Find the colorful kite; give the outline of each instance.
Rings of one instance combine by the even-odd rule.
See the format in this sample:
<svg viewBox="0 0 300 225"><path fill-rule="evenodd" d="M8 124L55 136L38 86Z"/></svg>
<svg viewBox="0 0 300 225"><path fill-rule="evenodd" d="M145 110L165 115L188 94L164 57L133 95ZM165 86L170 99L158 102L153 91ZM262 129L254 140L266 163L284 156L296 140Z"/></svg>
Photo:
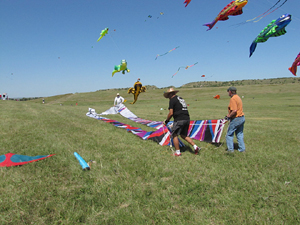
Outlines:
<svg viewBox="0 0 300 225"><path fill-rule="evenodd" d="M213 27L219 20L224 21L229 19L228 15L229 16L233 16L240 15L243 13L242 9L248 2L248 0L235 0L228 4L218 15L211 23L204 24L203 26L207 26L208 27L207 31L213 28Z"/></svg>
<svg viewBox="0 0 300 225"><path fill-rule="evenodd" d="M256 48L257 44L257 43L261 42L261 43L265 42L271 37L275 37L283 35L286 33L285 27L291 22L291 15L289 14L285 14L276 20L273 20L268 26L264 28L252 43L250 47L250 54L249 58L253 54Z"/></svg>
<svg viewBox="0 0 300 225"><path fill-rule="evenodd" d="M165 53L161 55L157 54L155 60L160 56L164 56L164 55L168 54L168 53L173 51L180 47L181 46L178 46Z"/></svg>
<svg viewBox="0 0 300 225"><path fill-rule="evenodd" d="M133 88L129 88L127 93L129 94L133 94L134 96L134 101L131 103L129 104L134 104L137 100L139 95L141 92L145 92L146 91L146 87L141 85L143 84L140 81L140 79L138 79L137 82L134 83L134 87Z"/></svg>
<svg viewBox="0 0 300 225"><path fill-rule="evenodd" d="M99 42L108 32L109 28L105 28L105 29L101 31L99 39L96 41Z"/></svg>
<svg viewBox="0 0 300 225"><path fill-rule="evenodd" d="M162 12L160 12L161 17L163 15L165 14ZM157 20L159 17L158 15Z"/></svg>
<svg viewBox="0 0 300 225"><path fill-rule="evenodd" d="M148 19L149 17L151 20L152 16L153 15L148 15ZM162 12L159 13L161 16L165 14ZM157 16L157 18L158 20L159 16ZM146 19L145 22L147 21Z"/></svg>
<svg viewBox="0 0 300 225"><path fill-rule="evenodd" d="M151 15L147 15L149 16L147 17L151 19L153 17ZM146 19L145 22L147 21Z"/></svg>
<svg viewBox="0 0 300 225"><path fill-rule="evenodd" d="M128 70L127 67L127 63L125 59L123 60L121 60L121 64L119 65L115 65L114 70L112 73L112 78L116 72L118 72L122 71L122 74L125 74L125 71L130 72L129 68Z"/></svg>
<svg viewBox="0 0 300 225"><path fill-rule="evenodd" d="M300 51L296 58L291 67L289 68L288 68L293 75L296 76L297 70L297 66L300 66Z"/></svg>
<svg viewBox="0 0 300 225"><path fill-rule="evenodd" d="M200 77L205 77L205 75L203 75Z"/></svg>
<svg viewBox="0 0 300 225"><path fill-rule="evenodd" d="M191 67L199 63L197 62L189 66L184 66L186 67L183 66L178 68L177 72L176 73L172 75L172 78L178 73L181 68L185 68L185 70L186 70Z"/></svg>
<svg viewBox="0 0 300 225"><path fill-rule="evenodd" d="M12 153L8 153L4 155L1 155L0 158L0 167L7 167L23 165L29 163L30 163L47 158L52 156L55 154L49 155L29 156L24 155L20 155Z"/></svg>
<svg viewBox="0 0 300 225"><path fill-rule="evenodd" d="M190 0L185 0L183 4L186 4L185 7L189 6L187 5L192 1Z"/></svg>
<svg viewBox="0 0 300 225"><path fill-rule="evenodd" d="M140 124L146 125L153 128L157 129L157 131L149 131L151 132L144 131L140 128L129 126L131 125L124 124L114 120L110 120L106 118L100 116L96 114L95 110L90 108L88 113L86 115L93 118L98 119L111 123L115 126L126 129L130 132L140 137L145 140L152 140L157 142L162 146L170 144L170 140L171 136L168 128L164 125L162 121L153 121L145 119L140 118L133 114L125 105L121 104L113 107L117 108L114 110L110 109L106 111L116 111L120 113L124 117ZM203 141L211 143L219 143L221 138L224 126L226 121L223 119L217 119L213 120L191 120L189 125L188 136L196 140ZM174 122L172 121L167 124L170 125ZM181 146L184 146L183 142Z"/></svg>

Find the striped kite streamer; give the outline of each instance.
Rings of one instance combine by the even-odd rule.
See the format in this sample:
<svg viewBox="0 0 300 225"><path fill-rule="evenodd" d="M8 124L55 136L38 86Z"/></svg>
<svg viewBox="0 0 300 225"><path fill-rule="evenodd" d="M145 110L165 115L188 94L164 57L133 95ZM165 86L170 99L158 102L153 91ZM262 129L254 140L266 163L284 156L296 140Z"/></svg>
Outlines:
<svg viewBox="0 0 300 225"><path fill-rule="evenodd" d="M95 111L95 110L90 108L88 113L85 115L99 119L112 124L118 127L125 128L132 133L136 135L145 140L149 139L157 142L161 145L170 145L170 140L171 134L168 128L172 125L173 121L168 123L168 127L164 126L163 121L154 121L150 120L142 119L133 114L125 105L121 104L112 108L99 115L107 115L107 112L113 112L120 113L124 117L138 123L157 129L157 131L149 131L151 132L144 131L140 128L131 126L117 121L108 119L104 117L99 116ZM225 125L226 119L217 119L215 120L191 120L190 122L188 134L189 137L196 140L203 141L211 143L219 143ZM184 144L180 142L182 147Z"/></svg>

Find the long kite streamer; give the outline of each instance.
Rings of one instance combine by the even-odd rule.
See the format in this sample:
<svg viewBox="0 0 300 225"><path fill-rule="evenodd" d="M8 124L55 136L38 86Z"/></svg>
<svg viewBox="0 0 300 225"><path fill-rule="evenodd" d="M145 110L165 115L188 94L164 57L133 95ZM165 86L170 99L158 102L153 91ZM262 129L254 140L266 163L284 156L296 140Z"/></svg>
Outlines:
<svg viewBox="0 0 300 225"><path fill-rule="evenodd" d="M149 139L153 140L157 142L161 145L170 145L170 132L167 130L162 121L153 121L140 118L133 114L125 105L121 104L111 108L104 112L98 115L94 109L89 108L89 111L86 115L93 118L98 119L111 123L115 126L125 128L129 131L137 135L145 140ZM225 125L225 119L217 119L215 120L191 120L189 127L188 136L196 140L203 141L211 143L219 143L222 135L223 129ZM114 114L119 113L124 117L140 124L146 125L153 128L158 130L149 132L141 130L141 128L133 127L129 125L124 124L117 121L106 119L108 118L101 117L101 115L106 115L110 113ZM172 125L172 121L168 123L168 126Z"/></svg>
<svg viewBox="0 0 300 225"><path fill-rule="evenodd" d="M189 66L185 66L179 67L176 73L172 75L172 78L178 73L181 68L185 68L185 70L186 70L191 67L199 63L197 62Z"/></svg>
<svg viewBox="0 0 300 225"><path fill-rule="evenodd" d="M93 118L104 121L104 122L109 123L117 127L126 129L127 131L132 133L136 135L144 140L152 140L160 144L161 146L170 145L170 140L171 134L166 126L163 126L159 129L155 131L150 131L150 132L142 130L141 128L131 126L131 125L126 124L100 116L95 113L91 113L91 109L86 115L92 118Z"/></svg>
<svg viewBox="0 0 300 225"><path fill-rule="evenodd" d="M159 56L163 56L175 50L181 46L178 46L165 53L160 55L158 53L156 56L155 61Z"/></svg>

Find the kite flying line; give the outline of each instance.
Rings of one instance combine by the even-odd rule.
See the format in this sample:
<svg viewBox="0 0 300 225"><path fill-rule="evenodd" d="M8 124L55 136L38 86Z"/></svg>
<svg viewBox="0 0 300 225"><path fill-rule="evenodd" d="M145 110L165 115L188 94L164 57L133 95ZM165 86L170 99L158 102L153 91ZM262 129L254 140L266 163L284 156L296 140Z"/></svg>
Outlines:
<svg viewBox="0 0 300 225"><path fill-rule="evenodd" d="M261 20L263 18L272 13L281 7L283 6L281 5L283 5L288 1L286 0L279 6L273 10L271 12L267 13L269 11L277 5L281 0L277 0L279 1L274 5L267 11L261 15L255 18L254 19L258 18L259 17L261 17L257 20L252 22L257 22Z"/></svg>
<svg viewBox="0 0 300 225"><path fill-rule="evenodd" d="M163 56L169 53L170 52L174 51L175 50L181 46L178 46L165 53L161 55L157 54L155 60L159 57L157 56Z"/></svg>
<svg viewBox="0 0 300 225"><path fill-rule="evenodd" d="M172 75L172 78L178 73L181 68L185 68L186 70L191 67L199 63L197 62L189 66L184 66L186 67L183 66L178 68L177 72L176 73Z"/></svg>
<svg viewBox="0 0 300 225"><path fill-rule="evenodd" d="M121 50L115 42L111 35L108 35L111 39L119 51L120 54L122 54Z"/></svg>
<svg viewBox="0 0 300 225"><path fill-rule="evenodd" d="M249 22L257 22L261 20L263 18L272 13L284 5L287 1L287 0L278 0L275 4L266 11L258 16L257 16L253 18L237 24L235 24L236 26L245 24ZM282 1L283 1L283 3L277 7L276 6L277 5L281 2ZM270 12L268 11L273 10ZM260 18L257 20L255 19ZM277 8L273 9L275 7Z"/></svg>

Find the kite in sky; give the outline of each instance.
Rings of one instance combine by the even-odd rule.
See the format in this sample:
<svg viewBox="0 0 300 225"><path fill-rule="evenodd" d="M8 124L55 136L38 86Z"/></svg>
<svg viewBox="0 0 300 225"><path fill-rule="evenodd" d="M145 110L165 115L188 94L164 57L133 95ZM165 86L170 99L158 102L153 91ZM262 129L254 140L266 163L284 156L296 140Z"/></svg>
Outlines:
<svg viewBox="0 0 300 225"><path fill-rule="evenodd" d="M186 67L183 66L178 68L177 72L176 73L172 75L172 78L178 73L181 68L185 68L185 70L186 70L191 67L199 63L197 62L189 66L184 66Z"/></svg>
<svg viewBox="0 0 300 225"><path fill-rule="evenodd" d="M205 75L203 75L200 77L205 77Z"/></svg>
<svg viewBox="0 0 300 225"><path fill-rule="evenodd" d="M185 7L189 6L187 5L192 1L190 0L185 0L183 4L186 4Z"/></svg>
<svg viewBox="0 0 300 225"><path fill-rule="evenodd" d="M139 95L141 92L145 92L146 91L146 87L141 85L143 84L140 81L140 79L138 79L137 82L134 83L134 87L132 89L132 87L128 89L128 94L131 94L131 92L134 96L134 101L131 103L129 104L134 104L137 100Z"/></svg>
<svg viewBox="0 0 300 225"><path fill-rule="evenodd" d="M151 19L152 17L152 15L147 15L149 16L147 17ZM164 13L162 12L160 12L160 15L164 15ZM159 17L158 15L157 20ZM145 22L147 21L146 19Z"/></svg>
<svg viewBox="0 0 300 225"><path fill-rule="evenodd" d="M99 39L96 41L99 42L108 32L109 28L105 28L105 29L101 31Z"/></svg>
<svg viewBox="0 0 300 225"><path fill-rule="evenodd" d="M4 155L0 155L0 167L6 167L17 166L33 162L47 158L52 156L55 154L49 155L32 156L20 155L12 153L8 153Z"/></svg>
<svg viewBox="0 0 300 225"><path fill-rule="evenodd" d="M300 51L292 65L289 69L291 73L295 76L296 76L297 70L297 66L300 66Z"/></svg>
<svg viewBox="0 0 300 225"><path fill-rule="evenodd" d="M129 68L128 70L127 67L127 63L125 59L123 60L122 60L120 65L115 65L114 70L112 73L112 78L116 72L118 72L122 71L122 74L125 74L125 71L130 72Z"/></svg>
<svg viewBox="0 0 300 225"><path fill-rule="evenodd" d="M218 15L211 23L204 24L203 26L207 26L208 27L207 31L213 28L213 27L219 20L224 21L229 19L228 15L229 16L241 15L243 13L242 9L248 2L248 0L237 0L230 2Z"/></svg>
<svg viewBox="0 0 300 225"><path fill-rule="evenodd" d="M162 12L160 12L160 15L164 15L164 13ZM159 18L158 16L157 19Z"/></svg>
<svg viewBox="0 0 300 225"><path fill-rule="evenodd" d="M264 28L252 43L250 47L250 56L248 57L252 57L251 56L255 50L258 42L266 42L269 38L270 37L275 37L283 35L286 33L285 27L291 22L291 15L289 14L285 14L276 20L273 20L268 26Z"/></svg>
<svg viewBox="0 0 300 225"><path fill-rule="evenodd" d="M157 54L155 60L160 56L164 56L164 55L168 54L168 53L173 51L180 47L181 46L178 46L165 53L161 55Z"/></svg>

